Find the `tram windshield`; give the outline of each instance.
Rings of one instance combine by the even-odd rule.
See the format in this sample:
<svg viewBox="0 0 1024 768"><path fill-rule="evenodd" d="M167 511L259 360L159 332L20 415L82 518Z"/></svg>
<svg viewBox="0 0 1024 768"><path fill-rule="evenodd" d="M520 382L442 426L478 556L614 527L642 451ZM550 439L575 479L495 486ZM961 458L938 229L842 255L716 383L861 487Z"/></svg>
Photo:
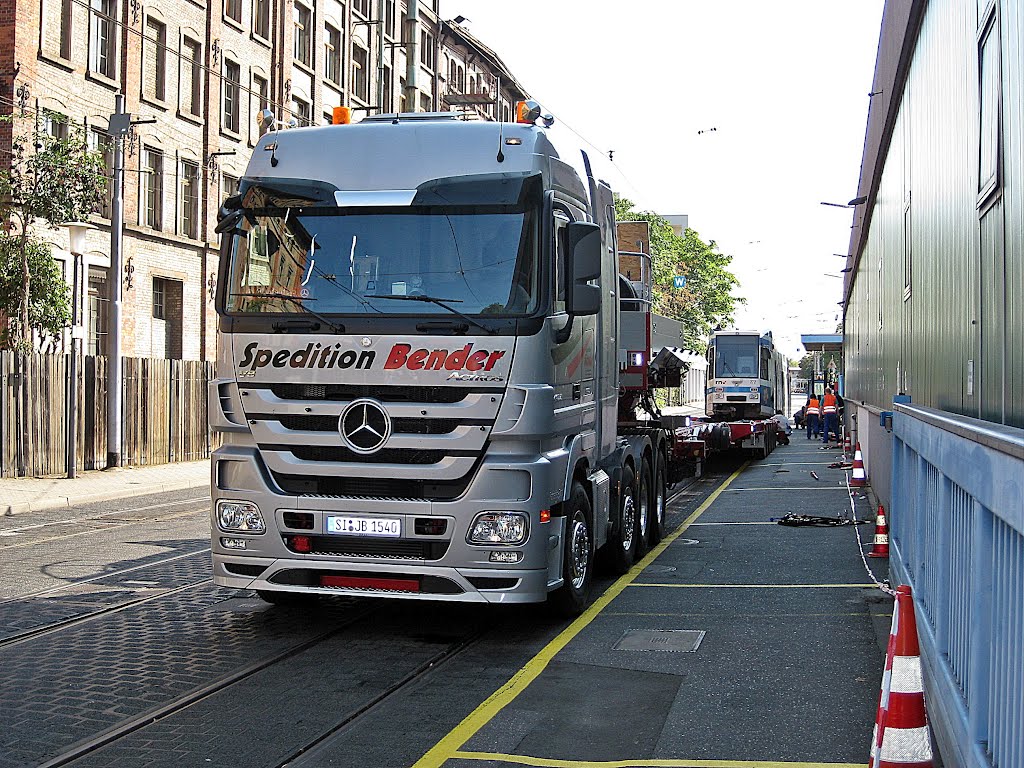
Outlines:
<svg viewBox="0 0 1024 768"><path fill-rule="evenodd" d="M758 378L758 362L759 340L758 336L718 336L715 338L714 373L715 378Z"/></svg>

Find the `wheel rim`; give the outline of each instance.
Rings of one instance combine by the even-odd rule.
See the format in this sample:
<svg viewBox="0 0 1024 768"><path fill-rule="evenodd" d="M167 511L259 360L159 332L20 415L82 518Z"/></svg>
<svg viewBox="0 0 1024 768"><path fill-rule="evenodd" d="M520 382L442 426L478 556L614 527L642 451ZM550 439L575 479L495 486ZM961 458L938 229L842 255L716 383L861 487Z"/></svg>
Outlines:
<svg viewBox="0 0 1024 768"><path fill-rule="evenodd" d="M659 482L656 497L655 511L657 523L660 527L664 520L664 497L663 484Z"/></svg>
<svg viewBox="0 0 1024 768"><path fill-rule="evenodd" d="M571 581L573 588L577 590L581 589L585 582L589 565L590 546L588 529L585 520L575 519L573 523L573 528L571 536L571 556L570 567L572 576Z"/></svg>
<svg viewBox="0 0 1024 768"><path fill-rule="evenodd" d="M621 521L622 529L622 544L623 550L627 551L632 548L634 536L635 518L635 506L633 497L631 491L623 496Z"/></svg>

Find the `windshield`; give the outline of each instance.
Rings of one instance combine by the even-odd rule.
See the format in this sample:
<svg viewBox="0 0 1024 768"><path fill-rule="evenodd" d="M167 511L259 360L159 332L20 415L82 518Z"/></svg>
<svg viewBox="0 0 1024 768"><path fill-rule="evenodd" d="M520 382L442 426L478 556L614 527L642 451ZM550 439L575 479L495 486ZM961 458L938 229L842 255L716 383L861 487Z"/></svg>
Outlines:
<svg viewBox="0 0 1024 768"><path fill-rule="evenodd" d="M427 297L452 303L457 311L469 315L524 315L536 310L539 296L537 258L536 213L534 208L504 205L444 207L426 206L400 209L272 208L248 209L231 236L226 312L233 313L302 313L305 308L321 314L450 314L449 310L426 301L395 300L388 297Z"/></svg>
<svg viewBox="0 0 1024 768"><path fill-rule="evenodd" d="M755 336L715 336L714 378L738 377L757 378L758 374L758 361L759 339Z"/></svg>

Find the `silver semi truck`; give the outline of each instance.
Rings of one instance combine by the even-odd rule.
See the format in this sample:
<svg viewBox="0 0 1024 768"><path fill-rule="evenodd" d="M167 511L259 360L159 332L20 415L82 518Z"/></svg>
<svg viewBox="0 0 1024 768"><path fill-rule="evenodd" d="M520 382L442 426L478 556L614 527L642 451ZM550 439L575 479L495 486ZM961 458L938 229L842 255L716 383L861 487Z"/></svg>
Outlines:
<svg viewBox="0 0 1024 768"><path fill-rule="evenodd" d="M679 325L650 314L649 271L620 276L612 190L594 175L587 155L534 111L512 124L461 121L449 114L382 115L348 125L270 131L260 139L236 196L224 202L217 227L222 236L217 301L219 328L216 378L210 386L209 421L221 440L212 461L212 555L216 584L255 591L275 604L319 593L499 603L551 602L567 615L583 610L598 554L620 572L664 533L666 483L674 461L672 432L661 427L649 398L651 387L678 384L678 368L663 350L679 340Z"/></svg>

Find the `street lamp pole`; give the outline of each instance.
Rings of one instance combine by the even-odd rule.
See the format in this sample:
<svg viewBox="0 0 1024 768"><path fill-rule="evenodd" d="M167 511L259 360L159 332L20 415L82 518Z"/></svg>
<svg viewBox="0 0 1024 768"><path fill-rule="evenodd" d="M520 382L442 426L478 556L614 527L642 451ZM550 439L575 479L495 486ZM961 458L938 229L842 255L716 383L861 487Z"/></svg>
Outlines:
<svg viewBox="0 0 1024 768"><path fill-rule="evenodd" d="M84 269L83 258L86 248L87 231L93 226L83 222L72 222L64 225L69 231L69 248L73 261L71 350L69 365L69 381L67 405L67 423L66 462L68 479L75 479L77 472L77 460L78 438L77 430L78 418L78 400L79 364L81 349L81 339L83 335L82 319L84 314L82 310L83 283Z"/></svg>
<svg viewBox="0 0 1024 768"><path fill-rule="evenodd" d="M123 207L124 143L130 128L131 116L125 112L125 94L118 92L115 96L115 111L110 117L109 126L113 147L110 266L110 328L108 337L107 388L107 469L121 467L123 362L121 354L122 306L122 287Z"/></svg>

